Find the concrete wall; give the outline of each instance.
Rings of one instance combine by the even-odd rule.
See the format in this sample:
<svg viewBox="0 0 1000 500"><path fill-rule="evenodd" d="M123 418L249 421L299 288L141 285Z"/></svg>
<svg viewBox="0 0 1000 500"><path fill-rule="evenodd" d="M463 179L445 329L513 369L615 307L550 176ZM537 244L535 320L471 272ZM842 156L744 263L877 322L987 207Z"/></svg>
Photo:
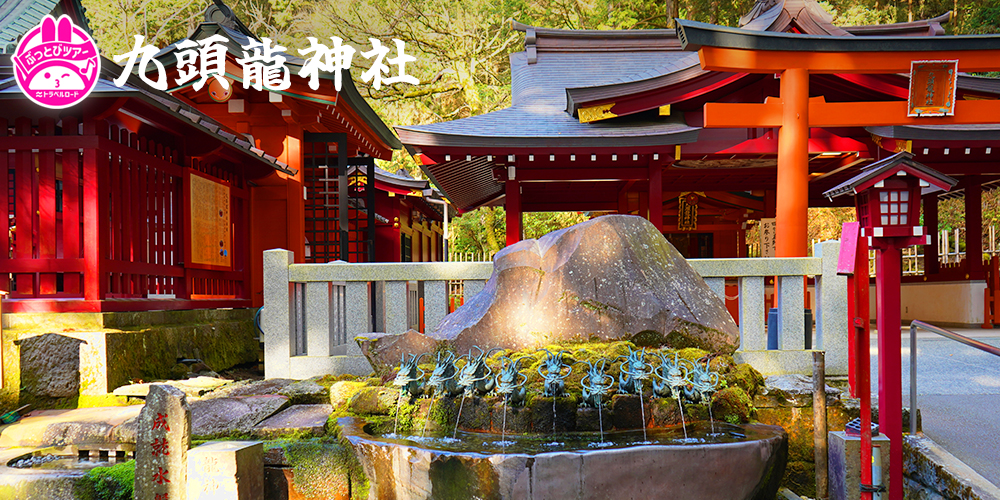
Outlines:
<svg viewBox="0 0 1000 500"><path fill-rule="evenodd" d="M916 319L947 327L979 327L984 321L984 297L985 281L940 282L936 283L906 283L901 286L901 316L904 322ZM870 289L870 305L873 321L876 316L876 290L873 284Z"/></svg>

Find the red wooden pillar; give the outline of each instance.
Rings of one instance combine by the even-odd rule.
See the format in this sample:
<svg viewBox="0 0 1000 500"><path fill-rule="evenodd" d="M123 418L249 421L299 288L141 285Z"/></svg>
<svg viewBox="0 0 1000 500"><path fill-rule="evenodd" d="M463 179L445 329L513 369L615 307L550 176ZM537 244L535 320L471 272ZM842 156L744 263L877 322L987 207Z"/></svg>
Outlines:
<svg viewBox="0 0 1000 500"><path fill-rule="evenodd" d="M81 258L80 247L80 170L79 153L75 150L63 150L63 173L62 177L63 185L63 234L62 257L66 259L77 259ZM73 272L63 274L63 290L69 294L78 295L82 293L80 273ZM78 136L78 120L72 116L63 117L62 136Z"/></svg>
<svg viewBox="0 0 1000 500"><path fill-rule="evenodd" d="M781 76L780 93L783 106L783 116L778 141L777 195L776 204L776 257L807 257L808 163L808 149L809 127L808 110L809 88L809 72L805 69L786 69Z"/></svg>
<svg viewBox="0 0 1000 500"><path fill-rule="evenodd" d="M284 141L282 159L291 167L298 171L294 177L290 177L286 183L287 195L287 248L295 253L295 263L305 263L305 215L304 176L302 144L302 130L296 127L289 126Z"/></svg>
<svg viewBox="0 0 1000 500"><path fill-rule="evenodd" d="M9 226L9 208L8 192L9 194L8 154L3 147L0 151L0 264L4 263L9 260L10 239ZM5 292L10 290L10 283L7 273L0 273L0 292ZM0 142L8 142L1 140L7 136L7 120L4 118L0 118Z"/></svg>
<svg viewBox="0 0 1000 500"><path fill-rule="evenodd" d="M983 279L982 238L982 186L981 175L970 175L965 178L965 208L966 230L966 258L968 262L968 279Z"/></svg>
<svg viewBox="0 0 1000 500"><path fill-rule="evenodd" d="M938 195L934 193L923 196L923 213L924 227L931 239L930 244L925 247L924 254L924 272L925 276L940 273L940 263L938 253L940 232L938 225Z"/></svg>
<svg viewBox="0 0 1000 500"><path fill-rule="evenodd" d="M663 200L662 177L662 168L659 161L651 161L649 167L649 219L661 234L663 231Z"/></svg>
<svg viewBox="0 0 1000 500"><path fill-rule="evenodd" d="M505 184L506 196L505 200L506 220L506 244L509 246L521 240L522 228L521 195L519 181L508 178Z"/></svg>
<svg viewBox="0 0 1000 500"><path fill-rule="evenodd" d="M878 336L879 392L879 422L881 431L891 442L889 471L890 479L889 500L902 500L903 494L902 481L896 479L903 478L902 444L901 349L901 322L900 303L901 251L893 243L882 241L876 256L876 273L877 293L876 312Z"/></svg>
<svg viewBox="0 0 1000 500"><path fill-rule="evenodd" d="M55 151L51 149L39 150L37 163L35 169L38 176L38 203L37 207L38 221L38 259L55 259L57 255L56 214L56 185ZM39 285L38 296L56 294L56 272L41 272L39 276ZM47 137L51 140L55 140L55 120L50 116L44 116L39 119L39 135Z"/></svg>
<svg viewBox="0 0 1000 500"><path fill-rule="evenodd" d="M84 296L87 301L97 301L103 299L107 289L107 278L103 273L102 256L108 244L108 232L107 223L108 166L106 159L103 165L98 165L98 158L107 156L98 154L97 149L84 149L82 170L83 192L83 218ZM105 122L97 122L92 119L84 119L84 135L105 137L107 132Z"/></svg>
<svg viewBox="0 0 1000 500"><path fill-rule="evenodd" d="M32 166L32 154L30 150L18 149L15 154L16 170L15 176L16 202L15 212L16 220L15 235L16 245L14 253L14 257L25 262L34 258L33 242L35 231L35 206L33 193L37 193L37 182ZM16 275L17 290L18 294L24 296L34 296L38 293L35 284L34 275L24 273ZM19 117L15 122L15 135L20 136L31 136L31 120L26 117Z"/></svg>

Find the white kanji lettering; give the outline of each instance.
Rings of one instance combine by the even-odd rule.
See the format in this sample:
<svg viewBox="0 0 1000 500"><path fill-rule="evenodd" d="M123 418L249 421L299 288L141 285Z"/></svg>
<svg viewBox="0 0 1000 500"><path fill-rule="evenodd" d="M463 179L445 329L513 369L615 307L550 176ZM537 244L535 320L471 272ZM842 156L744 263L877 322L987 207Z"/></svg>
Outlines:
<svg viewBox="0 0 1000 500"><path fill-rule="evenodd" d="M305 50L299 49L299 53L304 56L314 54L306 60L298 74L305 78L309 78L309 87L315 91L319 86L318 80L320 71L333 72L334 76L335 90L340 91L342 84L342 70L350 68L356 50L349 45L343 45L340 37L331 37L333 44L332 48L320 43L313 37L308 37L311 46Z"/></svg>
<svg viewBox="0 0 1000 500"><path fill-rule="evenodd" d="M177 44L178 51L176 52L178 73L177 84L183 85L197 77L202 77L192 85L195 91L200 91L210 77L215 77L225 89L229 89L229 81L224 77L225 71L226 48L219 43L227 41L226 37L217 34L196 42L188 39Z"/></svg>
<svg viewBox="0 0 1000 500"><path fill-rule="evenodd" d="M268 38L264 38L260 41L251 39L248 45L241 47L244 49L243 58L235 60L243 67L243 88L265 89L271 91L287 90L290 86L289 71L285 64L286 58L279 53L287 49L279 45L272 46L272 41Z"/></svg>
<svg viewBox="0 0 1000 500"><path fill-rule="evenodd" d="M406 74L405 69L405 64L409 62L415 62L416 58L405 53L405 44L402 40L396 39L392 39L395 44L397 56L394 58L387 59L387 62L398 67L398 71L397 76L385 79L385 83L389 84L400 83L407 83L415 85L419 84L419 80L412 76Z"/></svg>
<svg viewBox="0 0 1000 500"><path fill-rule="evenodd" d="M167 88L167 82L164 65L154 58L158 51L153 45L143 45L144 37L139 35L135 35L135 44L132 51L124 54L113 56L113 60L118 63L127 58L127 62L120 76L114 80L114 84L119 87L124 85L136 64L137 59L139 60L138 73L139 77L150 86L158 90L165 91ZM156 69L157 73L157 78L155 81L150 79L147 75L149 63L152 63Z"/></svg>
<svg viewBox="0 0 1000 500"><path fill-rule="evenodd" d="M371 85L377 90L381 88L383 74L388 74L389 68L383 62L384 57L389 53L390 49L382 45L380 41L371 37L372 50L366 52L362 52L361 56L367 59L375 58L370 68L361 75L363 81L367 83L371 81Z"/></svg>

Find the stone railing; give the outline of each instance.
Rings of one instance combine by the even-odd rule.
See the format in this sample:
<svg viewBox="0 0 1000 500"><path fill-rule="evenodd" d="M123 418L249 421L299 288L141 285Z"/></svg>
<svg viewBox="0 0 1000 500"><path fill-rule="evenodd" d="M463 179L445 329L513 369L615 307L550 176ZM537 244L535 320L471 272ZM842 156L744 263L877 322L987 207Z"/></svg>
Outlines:
<svg viewBox="0 0 1000 500"><path fill-rule="evenodd" d="M281 249L264 251L264 307L261 317L265 346L265 371L267 378L302 378L331 373L368 373L370 369L353 341L355 335L375 331L400 334L412 326L413 301L423 299L423 323L428 331L434 328L449 311L449 284L460 280L464 285L464 297L471 297L482 290L494 267L491 262L328 264L293 264L293 253ZM814 258L694 259L688 261L720 297L725 298L726 278L736 278L738 285L741 346L736 359L753 365L764 374L812 373L812 355L805 347L805 275L816 278L816 340L813 348L826 350L826 366L828 375L847 375L847 279L836 275L838 242L830 241L814 245ZM778 350L767 350L765 295L767 278L778 278Z"/></svg>

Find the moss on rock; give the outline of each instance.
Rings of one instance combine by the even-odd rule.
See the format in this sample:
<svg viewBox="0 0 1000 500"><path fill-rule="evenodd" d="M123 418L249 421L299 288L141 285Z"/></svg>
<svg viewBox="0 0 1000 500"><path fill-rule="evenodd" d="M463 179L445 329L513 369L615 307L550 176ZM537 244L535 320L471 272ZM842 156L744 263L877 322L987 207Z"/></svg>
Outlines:
<svg viewBox="0 0 1000 500"><path fill-rule="evenodd" d="M110 467L98 467L87 472L76 484L74 491L75 497L84 500L132 500L135 470L135 460L130 460Z"/></svg>
<svg viewBox="0 0 1000 500"><path fill-rule="evenodd" d="M749 364L740 364L732 367L724 378L728 387L740 387L751 399L755 397L759 394L765 383L763 375Z"/></svg>
<svg viewBox="0 0 1000 500"><path fill-rule="evenodd" d="M280 441L269 443L267 447L280 447L285 458L293 470L295 490L306 498L342 498L348 495L353 499L365 499L368 495L368 480L351 446L320 439L293 441Z"/></svg>
<svg viewBox="0 0 1000 500"><path fill-rule="evenodd" d="M748 423L755 417L756 409L753 405L751 399L742 388L738 387L729 387L719 391L712 397L712 411L715 418L732 423Z"/></svg>

